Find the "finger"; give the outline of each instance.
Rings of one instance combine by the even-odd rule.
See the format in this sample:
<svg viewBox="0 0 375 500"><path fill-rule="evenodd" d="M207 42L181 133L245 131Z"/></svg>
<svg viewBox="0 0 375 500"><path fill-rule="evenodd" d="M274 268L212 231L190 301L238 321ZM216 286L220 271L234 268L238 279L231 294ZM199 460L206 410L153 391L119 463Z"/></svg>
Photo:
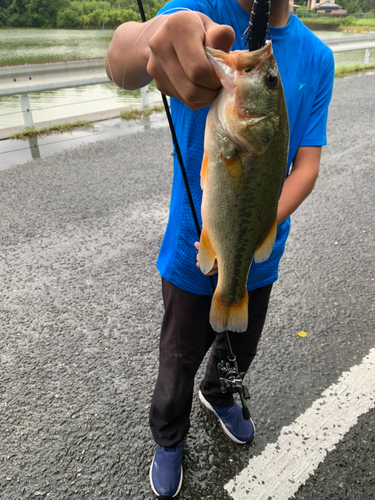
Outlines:
<svg viewBox="0 0 375 500"><path fill-rule="evenodd" d="M225 52L229 52L235 40L235 34L233 28L229 26L225 25L219 25L212 22L212 24L208 23L206 30L206 37L205 44L213 48L221 50Z"/></svg>
<svg viewBox="0 0 375 500"><path fill-rule="evenodd" d="M199 109L212 103L216 97L221 86L220 82L207 58L202 45L203 64L199 63L199 58L191 63L189 61L190 56L188 51L181 54L181 50L178 46L176 51L180 51L181 60L174 49L175 48L166 46L162 47L158 45L158 40L151 39L150 44L151 52L147 67L147 72L154 78L157 89L166 95L177 98L193 109ZM213 90L207 86L203 86L198 83L199 81L208 82L208 84L217 89ZM207 78L202 77L205 73L209 73Z"/></svg>
<svg viewBox="0 0 375 500"><path fill-rule="evenodd" d="M200 90L206 89L212 91L216 91L222 87L220 81L207 57L204 47L206 37L205 32L205 26L200 23L193 24L189 32L182 33L174 41L174 48L181 67L184 71L188 82L200 88ZM189 85L184 91L186 93L190 91ZM209 23L213 23L209 19ZM187 82L182 82L183 85Z"/></svg>

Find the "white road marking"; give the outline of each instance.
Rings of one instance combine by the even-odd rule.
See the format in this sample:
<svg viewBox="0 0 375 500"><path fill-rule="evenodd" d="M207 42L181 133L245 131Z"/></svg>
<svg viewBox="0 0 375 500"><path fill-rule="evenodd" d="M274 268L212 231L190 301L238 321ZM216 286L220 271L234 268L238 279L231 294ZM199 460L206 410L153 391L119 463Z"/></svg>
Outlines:
<svg viewBox="0 0 375 500"><path fill-rule="evenodd" d="M250 460L249 465L233 480L228 483L225 488L234 500L288 500L309 477L323 460L328 452L333 450L335 446L357 421L358 417L375 406L375 347L362 361L360 365L354 366L347 372L343 373L338 382L322 393L322 397L314 402L312 406L292 424L283 428L276 443L267 445L263 453L259 456Z"/></svg>

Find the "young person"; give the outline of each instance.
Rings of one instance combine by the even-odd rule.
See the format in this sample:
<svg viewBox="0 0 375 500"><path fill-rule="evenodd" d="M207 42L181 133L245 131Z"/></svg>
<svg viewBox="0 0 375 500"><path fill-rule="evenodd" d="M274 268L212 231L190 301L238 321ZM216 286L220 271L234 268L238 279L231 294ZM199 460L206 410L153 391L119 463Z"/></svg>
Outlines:
<svg viewBox="0 0 375 500"><path fill-rule="evenodd" d="M216 363L227 357L223 335L216 336L208 321L212 292L209 279L200 272L197 235L178 162L175 156L173 182L169 220L157 263L161 275L165 312L161 330L159 372L150 411L150 423L153 436L158 446L150 470L151 487L157 496L174 497L179 493L183 476L181 463L185 436L188 432L195 374L208 349L213 345L205 376L200 386L199 397L202 404L216 415L228 437L241 445L254 437L253 422L243 419L241 409L231 393L221 394ZM107 55L106 66L108 76L117 84L128 89L140 88L154 79L158 89L171 97L172 115L196 210L200 217L201 195L200 178L205 122L209 107L220 91L221 84L205 54L204 45L226 51L243 49L244 42L241 38L249 23L252 0L173 0L162 9L156 18L145 23L125 23L116 30ZM318 174L322 146L326 145L326 123L334 76L334 65L332 51L289 12L289 0L271 0L270 29L274 52L283 84L288 111L290 131L288 173L279 203L277 238L270 258L262 264L252 264L248 279L249 301L249 325L245 333L230 333L230 339L241 372L247 371L254 357L265 319L272 285L278 279L278 264L283 253L290 226L289 217L312 191ZM210 274L218 272L215 267Z"/></svg>

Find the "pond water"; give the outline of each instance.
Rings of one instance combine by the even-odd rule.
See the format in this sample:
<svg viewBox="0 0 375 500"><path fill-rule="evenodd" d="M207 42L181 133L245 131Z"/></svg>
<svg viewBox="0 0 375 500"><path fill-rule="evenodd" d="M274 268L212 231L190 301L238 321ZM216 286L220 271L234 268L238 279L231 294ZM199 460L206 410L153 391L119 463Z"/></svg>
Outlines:
<svg viewBox="0 0 375 500"><path fill-rule="evenodd" d="M105 57L107 49L113 36L114 30L66 30L29 28L15 29L6 29L0 29L0 66L15 64L19 64L65 60Z"/></svg>
<svg viewBox="0 0 375 500"><path fill-rule="evenodd" d="M0 29L0 65L22 64L36 62L104 57L113 34L113 30L52 30L30 29ZM141 104L141 95L140 90L131 92L125 91L113 84L100 84L33 94L29 94L34 123L61 118L137 105ZM0 129L16 126L23 126L23 121L18 96L0 98ZM352 65L362 63L364 58L364 50L335 54L336 66ZM316 35L325 40L344 37L356 36L352 33L324 31L316 31ZM149 90L149 103L160 101L160 94L152 84ZM374 58L374 51L372 51L372 61Z"/></svg>
<svg viewBox="0 0 375 500"><path fill-rule="evenodd" d="M0 66L18 64L105 57L107 49L112 38L114 30L53 30L31 29L0 29ZM28 94L34 122L36 124L43 121L70 117L83 114L103 111L141 104L141 90L127 92L111 83L55 90L47 92ZM4 98L0 98L0 129L24 125L18 95ZM149 85L149 103L160 101L160 94L153 85Z"/></svg>

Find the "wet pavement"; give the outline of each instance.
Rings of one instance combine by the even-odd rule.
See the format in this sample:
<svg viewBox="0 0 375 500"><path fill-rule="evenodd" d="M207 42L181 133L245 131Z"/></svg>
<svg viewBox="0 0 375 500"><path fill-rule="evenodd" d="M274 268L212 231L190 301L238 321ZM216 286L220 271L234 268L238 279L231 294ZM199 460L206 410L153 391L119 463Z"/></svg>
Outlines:
<svg viewBox="0 0 375 500"><path fill-rule="evenodd" d="M106 130L68 148L44 154L40 141L41 158L26 162L15 152L13 162L0 168L1 244L0 431L0 500L36 498L67 499L90 498L152 500L147 473L155 449L148 426L148 408L157 371L158 335L162 315L161 288L155 262L167 219L172 170L171 141L164 120L162 125L156 128L142 121L134 122L131 134L106 122ZM375 174L375 74L336 80L329 120L329 146L324 149L321 172L314 192L293 217L291 234L271 301L269 313L257 357L246 380L251 392L251 410L257 432L252 444L240 447L227 440L213 417L200 408L196 392L184 461L185 478L180 498L186 500L224 500L230 498L223 486L246 466L251 458L260 455L268 444L276 441L283 426L291 424L344 372L360 362L375 345L374 196ZM318 499L367 499L375 496L374 467L375 411L366 412L293 498L297 500ZM296 334L301 330L308 332L304 339Z"/></svg>
<svg viewBox="0 0 375 500"><path fill-rule="evenodd" d="M143 120L126 120L119 117L97 121L100 115L105 115L105 113L93 113L90 118L86 115L76 117L67 121L72 122L85 119L91 122L88 127L78 127L64 133L55 134L39 137L34 137L24 140L10 139L8 131L4 128L0 133L0 170L6 169L14 165L26 163L32 159L44 158L58 152L77 147L78 146L97 142L99 140L119 138L140 132L147 131L152 128L168 127L167 121L163 113L158 112L151 115ZM11 134L22 130L22 126L17 129L9 129ZM35 125L37 129L41 128L44 123ZM50 125L56 122L45 122L46 125ZM63 123L68 120L59 120Z"/></svg>

